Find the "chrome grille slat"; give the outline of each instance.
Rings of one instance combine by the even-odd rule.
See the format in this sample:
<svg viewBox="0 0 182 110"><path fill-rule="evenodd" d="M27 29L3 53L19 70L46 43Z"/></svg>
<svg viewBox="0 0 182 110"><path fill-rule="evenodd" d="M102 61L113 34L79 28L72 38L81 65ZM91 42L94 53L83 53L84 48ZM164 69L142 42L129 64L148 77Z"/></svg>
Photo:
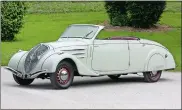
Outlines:
<svg viewBox="0 0 182 110"><path fill-rule="evenodd" d="M39 61L38 56L38 55L42 55L44 53L48 50L48 47L46 45L40 44L36 46L30 50L25 60L24 67L26 73L30 73L34 68L38 62ZM41 52L42 51L44 52Z"/></svg>

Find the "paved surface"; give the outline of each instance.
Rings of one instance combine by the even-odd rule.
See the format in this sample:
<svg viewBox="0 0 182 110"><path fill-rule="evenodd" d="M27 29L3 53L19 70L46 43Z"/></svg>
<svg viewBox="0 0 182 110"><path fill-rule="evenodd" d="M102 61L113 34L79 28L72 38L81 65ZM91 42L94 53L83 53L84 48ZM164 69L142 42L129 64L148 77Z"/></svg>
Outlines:
<svg viewBox="0 0 182 110"><path fill-rule="evenodd" d="M118 82L112 80L105 76L103 77L75 77L73 84L69 89L65 90L53 90L49 80L45 80L39 79L35 80L30 86L26 87L22 87L16 84L12 78L12 74L5 69L1 68L1 108L6 109L10 109L14 108L18 109L22 108L24 109L28 108L33 109L35 108L39 109L50 108L56 109L57 108L61 109L66 108L76 109L81 108L112 108L112 109L116 108L125 109L129 108L132 109L139 108L154 109L158 108L169 109L175 108L180 109L181 107L181 73L174 73L164 72L160 80L156 83L147 83L143 82L142 76L134 75L122 76Z"/></svg>

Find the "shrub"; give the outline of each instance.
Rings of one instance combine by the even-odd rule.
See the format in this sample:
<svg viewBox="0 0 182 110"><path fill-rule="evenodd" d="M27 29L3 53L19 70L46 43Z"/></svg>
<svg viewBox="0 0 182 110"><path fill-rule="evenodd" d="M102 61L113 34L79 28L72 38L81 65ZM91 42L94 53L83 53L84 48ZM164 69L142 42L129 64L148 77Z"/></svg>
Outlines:
<svg viewBox="0 0 182 110"><path fill-rule="evenodd" d="M106 1L105 3L105 7L106 11L108 14L110 20L110 24L114 25L115 26L120 26L127 25L127 21L126 10L125 6L126 2L124 1Z"/></svg>
<svg viewBox="0 0 182 110"><path fill-rule="evenodd" d="M166 2L164 1L106 1L105 3L105 7L107 12L109 16L110 22L111 25L118 26L130 26L140 28L148 28L152 26L158 22L160 18L160 17L164 10L166 5Z"/></svg>
<svg viewBox="0 0 182 110"><path fill-rule="evenodd" d="M25 13L26 9L26 7L24 3L25 2L16 1L12 2L8 1L2 1L1 4L1 40L4 41L10 41L14 39L15 35L16 34L18 33L23 24L23 17Z"/></svg>
<svg viewBox="0 0 182 110"><path fill-rule="evenodd" d="M166 2L164 1L155 1L157 2L153 1L129 1L126 3L126 7L128 15L128 19L130 23L130 24L132 27L143 28L148 28L154 25L159 21L160 17L164 10L166 5Z"/></svg>

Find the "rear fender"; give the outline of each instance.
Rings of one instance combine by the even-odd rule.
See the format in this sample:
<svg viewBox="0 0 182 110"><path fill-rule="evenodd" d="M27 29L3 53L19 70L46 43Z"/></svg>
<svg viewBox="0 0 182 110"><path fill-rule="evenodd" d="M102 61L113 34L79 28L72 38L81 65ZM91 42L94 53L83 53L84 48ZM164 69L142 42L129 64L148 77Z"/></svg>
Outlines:
<svg viewBox="0 0 182 110"><path fill-rule="evenodd" d="M174 58L170 52L168 50L167 55L166 59L165 57L166 62L166 66L165 69L168 70L176 68L177 65L176 64Z"/></svg>
<svg viewBox="0 0 182 110"><path fill-rule="evenodd" d="M154 50L153 50L149 53L147 58L146 59L144 70L145 71L149 71L164 70L166 67L165 52L156 50L155 48Z"/></svg>

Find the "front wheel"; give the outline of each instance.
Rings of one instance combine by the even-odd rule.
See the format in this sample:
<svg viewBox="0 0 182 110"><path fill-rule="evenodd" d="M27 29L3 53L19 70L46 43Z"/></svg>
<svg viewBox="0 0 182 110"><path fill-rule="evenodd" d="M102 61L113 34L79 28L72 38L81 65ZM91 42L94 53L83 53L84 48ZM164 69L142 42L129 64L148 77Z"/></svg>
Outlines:
<svg viewBox="0 0 182 110"><path fill-rule="evenodd" d="M13 74L13 77L16 83L18 83L20 85L29 85L35 80L33 79L23 79Z"/></svg>
<svg viewBox="0 0 182 110"><path fill-rule="evenodd" d="M162 72L163 71L153 71L149 72L145 72L143 73L144 77L144 80L147 82L156 82L160 79Z"/></svg>
<svg viewBox="0 0 182 110"><path fill-rule="evenodd" d="M74 76L73 66L68 62L64 62L66 61L59 63L57 67L56 72L51 74L50 77L51 82L52 86L56 89L66 89L72 84Z"/></svg>

